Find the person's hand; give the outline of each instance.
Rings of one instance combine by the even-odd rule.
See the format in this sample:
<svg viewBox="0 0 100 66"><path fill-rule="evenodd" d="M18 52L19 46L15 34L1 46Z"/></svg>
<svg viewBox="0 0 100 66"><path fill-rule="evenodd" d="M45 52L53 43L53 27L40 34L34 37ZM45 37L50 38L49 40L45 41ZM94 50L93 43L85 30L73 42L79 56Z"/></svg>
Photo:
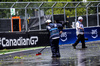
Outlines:
<svg viewBox="0 0 100 66"><path fill-rule="evenodd" d="M84 28L81 29L84 30Z"/></svg>
<svg viewBox="0 0 100 66"><path fill-rule="evenodd" d="M63 31L60 31L60 35L62 32Z"/></svg>
<svg viewBox="0 0 100 66"><path fill-rule="evenodd" d="M84 28L79 27L81 28L78 29L82 29L84 32Z"/></svg>

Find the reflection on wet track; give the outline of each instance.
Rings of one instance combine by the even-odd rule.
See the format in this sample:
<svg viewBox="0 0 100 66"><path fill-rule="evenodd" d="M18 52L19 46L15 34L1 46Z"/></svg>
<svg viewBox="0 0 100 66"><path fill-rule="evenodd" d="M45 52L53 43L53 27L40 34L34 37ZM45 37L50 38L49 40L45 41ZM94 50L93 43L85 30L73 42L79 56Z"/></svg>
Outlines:
<svg viewBox="0 0 100 66"><path fill-rule="evenodd" d="M80 43L77 47L77 49L72 49L74 48L70 45L64 45L60 46L60 48L61 58L51 58L51 49L49 48L45 49L42 53L42 55L36 56L35 54L42 49L27 51L28 52L23 52L11 54L3 55L0 56L0 66L100 66L100 41L96 41L98 42L94 42L86 43L86 46L89 47L85 49L81 49L81 45Z"/></svg>

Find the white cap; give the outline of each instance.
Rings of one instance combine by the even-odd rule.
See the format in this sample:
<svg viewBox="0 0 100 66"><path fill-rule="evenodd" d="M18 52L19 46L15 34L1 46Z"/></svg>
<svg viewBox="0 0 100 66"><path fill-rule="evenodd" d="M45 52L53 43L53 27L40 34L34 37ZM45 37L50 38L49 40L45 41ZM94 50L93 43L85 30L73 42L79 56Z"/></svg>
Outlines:
<svg viewBox="0 0 100 66"><path fill-rule="evenodd" d="M78 16L78 20L82 20L84 19L80 16L79 18Z"/></svg>
<svg viewBox="0 0 100 66"><path fill-rule="evenodd" d="M46 23L50 23L51 22L50 18L49 20L46 20Z"/></svg>

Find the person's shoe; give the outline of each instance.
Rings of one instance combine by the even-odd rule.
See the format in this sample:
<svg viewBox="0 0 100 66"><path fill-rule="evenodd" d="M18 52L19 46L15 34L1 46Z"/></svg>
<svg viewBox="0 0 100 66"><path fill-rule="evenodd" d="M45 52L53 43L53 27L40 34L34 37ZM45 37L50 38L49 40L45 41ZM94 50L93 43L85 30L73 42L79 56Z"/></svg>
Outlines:
<svg viewBox="0 0 100 66"><path fill-rule="evenodd" d="M52 58L56 58L56 53L53 53L51 57Z"/></svg>
<svg viewBox="0 0 100 66"><path fill-rule="evenodd" d="M60 56L52 56L52 58L60 58Z"/></svg>
<svg viewBox="0 0 100 66"><path fill-rule="evenodd" d="M60 58L60 54L56 55L52 55L52 58Z"/></svg>
<svg viewBox="0 0 100 66"><path fill-rule="evenodd" d="M60 55L56 55L56 58L60 58Z"/></svg>
<svg viewBox="0 0 100 66"><path fill-rule="evenodd" d="M51 58L56 58L56 56L51 56Z"/></svg>
<svg viewBox="0 0 100 66"><path fill-rule="evenodd" d="M72 45L75 50L76 48L76 46Z"/></svg>
<svg viewBox="0 0 100 66"><path fill-rule="evenodd" d="M83 47L81 48L87 48L87 46Z"/></svg>

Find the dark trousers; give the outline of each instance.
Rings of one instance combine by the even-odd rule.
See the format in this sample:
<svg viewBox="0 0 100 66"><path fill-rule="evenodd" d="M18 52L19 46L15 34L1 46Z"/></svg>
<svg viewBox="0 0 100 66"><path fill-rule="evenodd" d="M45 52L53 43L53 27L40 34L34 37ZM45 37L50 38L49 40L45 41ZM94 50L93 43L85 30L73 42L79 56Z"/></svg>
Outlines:
<svg viewBox="0 0 100 66"><path fill-rule="evenodd" d="M60 56L59 49L59 39L55 39L50 41L51 45L52 56Z"/></svg>
<svg viewBox="0 0 100 66"><path fill-rule="evenodd" d="M74 44L72 45L75 46L79 43L80 40L82 44L82 48L85 48L85 44L84 35L79 34L78 37L78 38Z"/></svg>

